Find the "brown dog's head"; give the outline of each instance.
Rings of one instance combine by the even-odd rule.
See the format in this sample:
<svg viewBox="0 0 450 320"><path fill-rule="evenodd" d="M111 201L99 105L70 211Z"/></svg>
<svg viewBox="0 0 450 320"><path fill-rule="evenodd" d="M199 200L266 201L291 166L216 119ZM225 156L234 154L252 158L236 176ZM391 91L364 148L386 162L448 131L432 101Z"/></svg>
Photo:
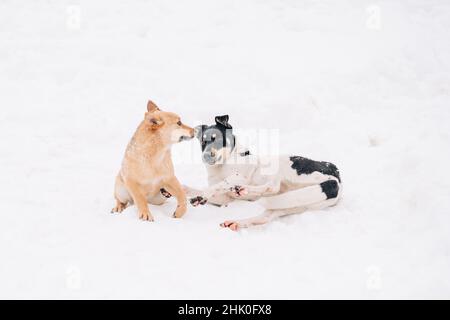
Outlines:
<svg viewBox="0 0 450 320"><path fill-rule="evenodd" d="M177 114L169 112L162 111L156 104L149 100L147 106L147 111L145 115L145 120L151 129L159 132L166 143L171 144L180 142L194 138L194 129L188 126L183 124L180 118Z"/></svg>

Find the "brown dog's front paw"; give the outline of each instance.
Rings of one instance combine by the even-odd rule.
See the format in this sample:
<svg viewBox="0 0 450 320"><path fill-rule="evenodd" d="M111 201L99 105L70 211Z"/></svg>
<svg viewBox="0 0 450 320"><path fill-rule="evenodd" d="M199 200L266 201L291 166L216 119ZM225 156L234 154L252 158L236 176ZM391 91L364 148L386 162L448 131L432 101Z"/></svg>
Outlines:
<svg viewBox="0 0 450 320"><path fill-rule="evenodd" d="M181 218L186 212L187 211L186 208L184 208L178 207L176 211L174 212L173 217L174 218Z"/></svg>
<svg viewBox="0 0 450 320"><path fill-rule="evenodd" d="M190 202L192 206L197 207L199 205L205 205L207 203L207 199L204 198L200 196L196 196L198 197L191 198L190 201Z"/></svg>
<svg viewBox="0 0 450 320"><path fill-rule="evenodd" d="M139 219L144 220L142 221L146 221L153 222L154 220L153 216L148 212L140 212L139 215Z"/></svg>
<svg viewBox="0 0 450 320"><path fill-rule="evenodd" d="M171 194L166 190L163 188L162 189L161 187L160 192L165 198L171 198L172 196L172 194Z"/></svg>
<svg viewBox="0 0 450 320"><path fill-rule="evenodd" d="M111 210L111 213L122 213L125 208L126 210L127 204L122 203L118 202L117 202L116 206Z"/></svg>
<svg viewBox="0 0 450 320"><path fill-rule="evenodd" d="M120 210L120 208L116 206L116 207L113 208L110 212L111 214L116 213L120 213L124 210Z"/></svg>

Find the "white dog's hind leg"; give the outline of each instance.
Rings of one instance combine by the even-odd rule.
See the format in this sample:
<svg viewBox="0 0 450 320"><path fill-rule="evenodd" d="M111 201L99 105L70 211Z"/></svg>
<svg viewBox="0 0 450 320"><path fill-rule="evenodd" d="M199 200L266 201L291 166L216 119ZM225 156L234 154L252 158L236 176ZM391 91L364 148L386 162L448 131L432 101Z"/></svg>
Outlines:
<svg viewBox="0 0 450 320"><path fill-rule="evenodd" d="M319 184L297 189L274 196L269 197L265 197L259 200L259 202L264 208L269 210L274 209L284 209L296 207L304 207L308 208L316 204L325 203L332 205L336 203L340 195L340 185L336 180L332 179Z"/></svg>
<svg viewBox="0 0 450 320"><path fill-rule="evenodd" d="M221 224L221 227L228 228L236 232L239 228L247 228L252 226L261 225L265 224L279 217L280 217L296 213L301 213L305 211L305 208L289 208L291 209L271 210L267 210L260 215L253 217L245 219L239 220L228 220Z"/></svg>

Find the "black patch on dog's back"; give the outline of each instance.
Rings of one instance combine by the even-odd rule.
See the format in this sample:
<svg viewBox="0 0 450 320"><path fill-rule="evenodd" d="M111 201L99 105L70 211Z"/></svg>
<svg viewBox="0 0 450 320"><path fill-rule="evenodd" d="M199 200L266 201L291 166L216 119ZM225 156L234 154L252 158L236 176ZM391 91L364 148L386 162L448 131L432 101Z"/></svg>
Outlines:
<svg viewBox="0 0 450 320"><path fill-rule="evenodd" d="M320 161L316 161L306 158L298 156L289 157L292 162L292 168L297 171L297 175L306 174L310 174L314 172L320 172L320 173L333 176L337 178L339 182L341 182L340 175L338 168L334 164L327 162Z"/></svg>
<svg viewBox="0 0 450 320"><path fill-rule="evenodd" d="M338 195L339 188L338 184L336 180L329 180L320 184L321 188L322 188L322 192L326 194L328 200L329 199L336 198Z"/></svg>

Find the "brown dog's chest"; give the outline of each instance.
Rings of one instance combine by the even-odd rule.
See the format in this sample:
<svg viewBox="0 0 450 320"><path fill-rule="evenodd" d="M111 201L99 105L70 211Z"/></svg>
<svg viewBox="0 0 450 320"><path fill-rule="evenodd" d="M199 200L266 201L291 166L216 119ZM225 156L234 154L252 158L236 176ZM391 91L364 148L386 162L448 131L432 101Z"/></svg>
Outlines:
<svg viewBox="0 0 450 320"><path fill-rule="evenodd" d="M127 157L123 165L123 169L126 173L125 175L129 176L132 175L134 179L143 183L149 180L161 180L169 176L173 176L173 166L170 158L166 157L160 161L149 161L144 157Z"/></svg>

